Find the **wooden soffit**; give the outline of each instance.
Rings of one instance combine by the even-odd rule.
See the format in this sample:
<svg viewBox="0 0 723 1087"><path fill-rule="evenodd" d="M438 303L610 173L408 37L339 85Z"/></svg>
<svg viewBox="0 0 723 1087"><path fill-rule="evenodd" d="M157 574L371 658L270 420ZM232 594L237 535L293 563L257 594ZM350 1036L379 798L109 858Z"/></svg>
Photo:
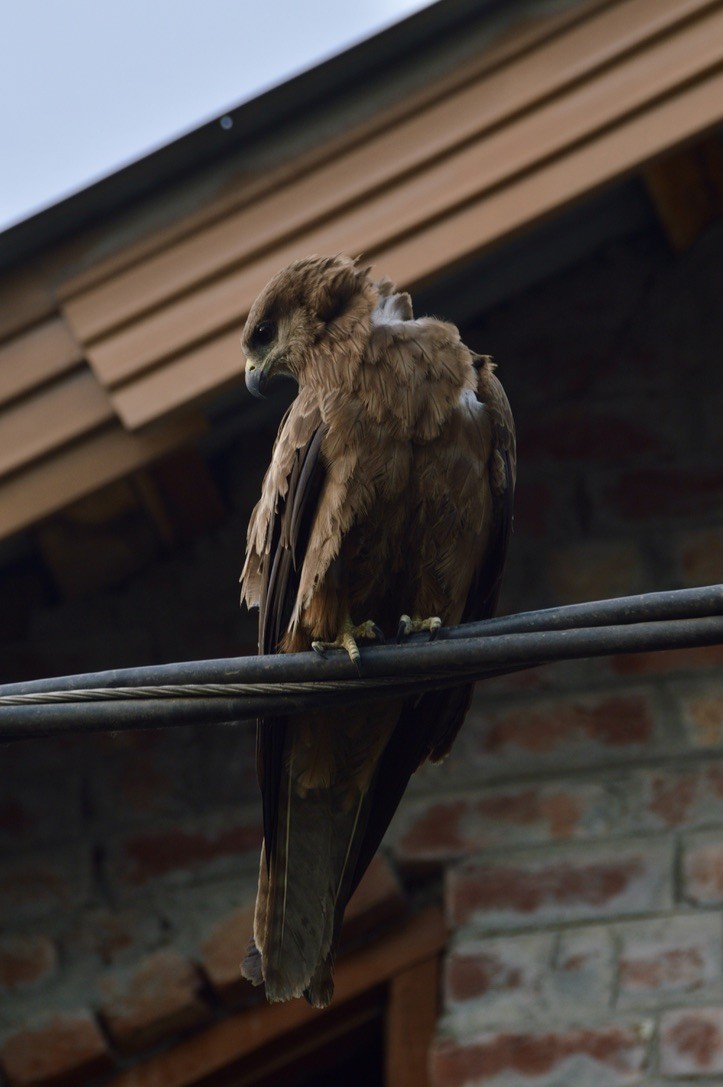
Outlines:
<svg viewBox="0 0 723 1087"><path fill-rule="evenodd" d="M136 429L240 377L239 330L254 296L281 265L310 252L364 253L382 273L412 288L723 121L723 3L706 0L611 0L573 9L491 49L463 72L348 140L335 154L253 192L213 221L125 267L98 268L90 280L67 285L62 313L120 418L128 428Z"/></svg>
<svg viewBox="0 0 723 1087"><path fill-rule="evenodd" d="M118 419L110 397L82 356L82 348L59 315L43 321L0 345L0 538L10 536L95 490L138 469L199 436L204 426L197 411L157 421L139 433L129 432Z"/></svg>
<svg viewBox="0 0 723 1087"><path fill-rule="evenodd" d="M311 253L362 253L384 274L413 289L601 187L717 127L723 119L723 0L589 0L512 25L472 60L346 132L334 136L264 176L250 175L233 190L67 279L61 250L53 250L0 287L0 537L19 530L192 439L201 431L201 401L242 377L239 332L253 299L274 272L294 258ZM84 248L81 235L68 244Z"/></svg>

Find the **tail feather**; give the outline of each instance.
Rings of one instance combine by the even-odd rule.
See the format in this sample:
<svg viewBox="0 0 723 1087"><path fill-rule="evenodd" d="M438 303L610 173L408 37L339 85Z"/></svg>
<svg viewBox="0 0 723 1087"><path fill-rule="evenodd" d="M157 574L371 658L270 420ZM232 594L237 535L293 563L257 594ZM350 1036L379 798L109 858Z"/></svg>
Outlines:
<svg viewBox="0 0 723 1087"><path fill-rule="evenodd" d="M317 1008L324 1008L330 1003L334 992L333 970L334 960L333 949L324 959L320 960L303 994L309 1004Z"/></svg>
<svg viewBox="0 0 723 1087"><path fill-rule="evenodd" d="M261 953L267 998L273 1002L301 995L321 956L327 952L330 940L327 906L330 890L329 837L324 798L306 796L302 807L294 792L292 776L287 773L282 783L275 846L271 859L267 878L260 881L256 912L255 939Z"/></svg>
<svg viewBox="0 0 723 1087"><path fill-rule="evenodd" d="M257 985L263 977L268 1001L281 1001L304 995L316 1007L325 1007L333 996L333 965L345 908L349 898L371 806L375 765L393 724L393 719L382 730L358 728L355 733L328 730L334 748L335 775L319 775L317 787L310 787L309 756L304 757L299 726L289 729L287 755L281 775L273 845L269 865L262 847L254 925L254 943L242 965L242 974ZM371 754L366 775L359 770L360 748Z"/></svg>
<svg viewBox="0 0 723 1087"><path fill-rule="evenodd" d="M352 882L365 830L370 802L370 795L362 794L354 812L353 822L345 840L341 835L337 841L338 846L335 870L339 875L335 895L332 921L333 925L329 951L318 963L313 975L303 994L312 1006L319 1008L326 1007L330 1002L334 993L333 970L335 956L341 933L345 908L352 892Z"/></svg>
<svg viewBox="0 0 723 1087"><path fill-rule="evenodd" d="M365 797L350 811L333 810L331 789L300 798L287 791L288 812L283 812L282 826L288 826L288 834L278 834L268 874L262 847L254 927L254 941L242 965L242 975L255 984L265 983L267 999L281 1001L304 995L316 1007L326 1007L333 994L333 962L348 895L348 890L363 832Z"/></svg>
<svg viewBox="0 0 723 1087"><path fill-rule="evenodd" d="M241 970L242 976L249 980L255 987L263 984L264 979L261 955L254 939L252 938L249 943L246 955L242 963Z"/></svg>

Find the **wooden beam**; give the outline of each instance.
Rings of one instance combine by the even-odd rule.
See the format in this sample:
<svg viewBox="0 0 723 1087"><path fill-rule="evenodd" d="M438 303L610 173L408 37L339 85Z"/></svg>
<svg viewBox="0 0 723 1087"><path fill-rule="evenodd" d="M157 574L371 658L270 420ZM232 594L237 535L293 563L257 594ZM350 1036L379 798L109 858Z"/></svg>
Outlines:
<svg viewBox="0 0 723 1087"><path fill-rule="evenodd" d="M630 0L613 4L548 41L515 62L495 71L494 63L478 72L475 80L387 128L273 192L263 192L242 209L66 303L68 317L87 343L175 298L286 240L379 191L385 202L404 177L428 168L429 163L451 155L457 147L512 124L515 117L535 113L540 104L567 89L566 99L576 97L575 83L593 83L595 71L616 62L609 75L614 90L604 90L604 102L609 110L619 103L626 88L618 69L624 70L631 54L651 38L676 26L705 6L705 0ZM493 151L483 155L483 169L514 170L514 164ZM520 144L534 153L536 124ZM403 196L394 207L410 210L414 206ZM560 137L568 131L558 121L553 129ZM138 365L132 352L127 356L130 367ZM668 67L664 56L660 62L661 74ZM124 378L117 368L111 381ZM454 199L439 191L441 199ZM99 373L107 373L99 362Z"/></svg>
<svg viewBox="0 0 723 1087"><path fill-rule="evenodd" d="M244 361L240 344L241 314L236 326L161 367L157 368L118 388L113 394L113 405L124 424L133 430L144 426L166 412L217 393L234 384L242 385L244 370ZM260 289L267 280L260 282Z"/></svg>
<svg viewBox="0 0 723 1087"><path fill-rule="evenodd" d="M116 584L142 568L161 553L161 545L147 514L129 480L123 479L110 484L93 494L79 500L39 525L35 534L42 557L63 597L67 599L75 599Z"/></svg>
<svg viewBox="0 0 723 1087"><path fill-rule="evenodd" d="M87 366L83 366L29 395L0 410L0 433L2 437L0 448L0 476L8 474L107 423L114 418L114 411L107 394Z"/></svg>
<svg viewBox="0 0 723 1087"><path fill-rule="evenodd" d="M280 1042L286 1032L317 1020L326 1013L314 1009L300 999L277 1005L264 1004L229 1017L163 1053L111 1080L107 1087L190 1087L276 1039ZM430 907L365 949L341 959L336 970L334 1008L422 962L439 955L447 940L443 916L438 907Z"/></svg>
<svg viewBox="0 0 723 1087"><path fill-rule="evenodd" d="M689 248L706 229L723 216L723 143L717 133L704 140L651 164L644 172L643 177L664 229L673 248L679 252Z"/></svg>
<svg viewBox="0 0 723 1087"><path fill-rule="evenodd" d="M440 965L439 955L434 955L397 974L391 981L386 1021L386 1084L390 1087L431 1087L429 1075L429 1053L437 1023L439 1003Z"/></svg>
<svg viewBox="0 0 723 1087"><path fill-rule="evenodd" d="M205 229L230 217L258 199L268 197L291 181L296 181L338 159L354 148L427 109L437 101L450 96L482 75L490 76L496 71L589 19L598 10L620 4L621 0L585 0L555 13L544 9L523 11L519 20L514 18L499 31L499 36L467 62L401 99L383 111L374 114L366 120L259 176L234 178L227 191L208 205L184 216L181 221L161 229L66 280L57 290L62 301L93 291L103 282L115 279L118 285L124 282L121 273L131 269L144 273L147 261L172 251L179 254L187 239L192 246ZM158 282L152 282L152 289L158 290ZM694 7L702 0L691 0Z"/></svg>
<svg viewBox="0 0 723 1087"><path fill-rule="evenodd" d="M649 108L630 115L618 125L602 131L595 140L577 142L566 153L543 160L537 169L519 173L508 185L499 186L439 218L419 225L419 229L376 250L371 246L364 252L385 275L410 288L429 281L442 269L450 269L608 183L636 169L642 161L653 158L668 146L673 132L681 140L718 123L723 106L723 72L719 69L695 82L691 82L677 94L657 99ZM223 331L219 336L118 388L113 394L114 405L128 427L138 427L214 387L214 381L230 381L240 355L238 340L239 314L234 331ZM237 272L235 306L254 297L250 287L258 288L289 259L310 251L349 251L342 236L329 233L313 235L318 244L296 242L293 249L283 250L246 269L244 283Z"/></svg>
<svg viewBox="0 0 723 1087"><path fill-rule="evenodd" d="M134 476L134 485L160 537L168 548L194 539L220 525L225 519L226 513L222 499L215 482L196 446L186 446L164 457Z"/></svg>
<svg viewBox="0 0 723 1087"><path fill-rule="evenodd" d="M38 526L36 536L40 551L56 585L66 599L75 599L114 585L141 569L165 550L194 538L220 524L226 518L223 503L196 445L175 450L149 466L113 482L70 504Z"/></svg>
<svg viewBox="0 0 723 1087"><path fill-rule="evenodd" d="M14 269L0 276L0 297L2 301L0 308L0 341L21 333L44 320L57 315L57 301L50 278L47 274L42 261L36 260L19 269Z"/></svg>
<svg viewBox="0 0 723 1087"><path fill-rule="evenodd" d="M383 853L376 853L346 908L341 938L341 953L383 928L396 921L409 912L409 903L397 876L388 859Z"/></svg>
<svg viewBox="0 0 723 1087"><path fill-rule="evenodd" d="M0 538L21 530L108 483L129 473L200 435L206 425L197 415L168 421L146 429L141 435L130 434L117 424L112 424L54 453L51 457L32 463L0 483Z"/></svg>
<svg viewBox="0 0 723 1087"><path fill-rule="evenodd" d="M82 361L82 350L62 319L54 317L7 341L0 348L0 404L4 404L65 373Z"/></svg>
<svg viewBox="0 0 723 1087"><path fill-rule="evenodd" d="M142 428L241 379L239 327L254 296L277 268L308 251L362 251L402 285L415 287L462 263L683 142L713 129L723 119L723 0L595 0L566 14L516 27L464 68L307 155L302 165L286 163L271 179L252 177L239 196L226 194L219 204L91 270L77 283L66 304L72 330L55 313L55 284L89 242L85 234L39 258L34 268L2 282L1 334L24 326L25 333L0 345L0 402L6 403L0 471L8 473L7 489L0 491L0 531L27 525L32 507L40 517L115 477L121 461L140 467L139 450L109 423L115 411L129 428ZM652 167L648 178L677 245L685 246L717 215L721 197L719 151L712 142L677 163ZM82 466L79 449L93 450L90 435L112 433L113 452L104 465ZM52 461L74 466L77 480L61 480ZM101 389L78 364L86 350Z"/></svg>
<svg viewBox="0 0 723 1087"><path fill-rule="evenodd" d="M487 198L458 209L421 232L391 244L385 252L370 254L394 280L418 285L430 281L441 267L450 269L488 248L492 239L500 242L512 236L525 225L543 219L609 182L632 172L644 161L660 153L669 143L671 131L683 139L718 123L723 101L723 69L719 69L686 86L682 93L659 100L648 110L634 114L622 125L603 132L597 140L574 147L566 154L547 162L540 170L520 177L511 185L492 194Z"/></svg>
<svg viewBox="0 0 723 1087"><path fill-rule="evenodd" d="M520 179L544 172L548 165L583 148L592 150L611 133L624 132L633 118L655 112L658 106L684 96L690 86L723 61L723 8L717 4L667 34L621 54L616 64L600 68L549 98L535 99L534 105L507 118L504 124L482 125L473 139L445 148L437 131L428 127L424 162L417 169L378 187L367 186L358 201L335 210L336 191L326 185L314 197L330 214L291 237L284 234L286 216L269 218L270 236L256 246L246 230L238 236L240 265L151 311L96 340L99 329L92 314L105 321L107 307L80 297L67 305L67 316L87 345L88 358L100 381L111 388L137 381L144 373L178 355L178 365L193 343L210 342L225 329L238 330L245 312L272 271L305 252L383 252L402 238L422 236L428 228L474 202L490 201L515 189ZM466 102L465 116L477 123L488 99L497 100L483 80ZM641 157L621 163L615 156L602 172L602 180L640 163ZM723 116L721 100L714 100L703 113L709 125ZM379 162L374 146L362 157L372 178ZM267 221L263 202L253 209L257 230ZM501 236L490 225L478 245L489 245ZM689 135L670 128L665 134L666 145ZM283 194L295 207L301 190L293 185ZM530 221L527 207L521 204L516 229ZM559 204L566 201L571 182L562 185ZM381 157L383 163L389 158L388 150ZM702 118L697 130L707 127ZM363 171L359 162L354 177Z"/></svg>
<svg viewBox="0 0 723 1087"><path fill-rule="evenodd" d="M273 1044L262 1048L259 1052L246 1056L220 1074L204 1081L203 1087L273 1087L279 1084L314 1084L320 1076L327 1082L331 1072L338 1070L340 1064L353 1060L355 1052L364 1060L370 1046L374 1047L382 1027L384 994L376 990L368 994L368 998L346 1004L335 1012L331 1011L299 1030L293 1031L284 1037L283 1045ZM370 1081L377 1084L378 1076Z"/></svg>

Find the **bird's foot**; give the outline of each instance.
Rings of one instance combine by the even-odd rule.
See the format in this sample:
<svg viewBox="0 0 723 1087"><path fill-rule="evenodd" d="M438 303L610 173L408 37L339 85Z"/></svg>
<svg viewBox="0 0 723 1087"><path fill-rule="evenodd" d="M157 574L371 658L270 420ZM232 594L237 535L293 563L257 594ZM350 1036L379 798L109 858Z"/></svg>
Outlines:
<svg viewBox="0 0 723 1087"><path fill-rule="evenodd" d="M413 633L428 631L430 641L435 640L442 625L441 617L435 616L423 619L416 616L412 619L409 615L403 614L400 619L397 634L397 642L400 643L404 637L406 637Z"/></svg>
<svg viewBox="0 0 723 1087"><path fill-rule="evenodd" d="M321 656L325 656L327 650L334 649L344 649L357 669L361 674L360 655L357 639L375 640L380 643L384 643L385 639L382 631L377 624L370 620L355 626L348 619L334 641L312 641L312 649Z"/></svg>

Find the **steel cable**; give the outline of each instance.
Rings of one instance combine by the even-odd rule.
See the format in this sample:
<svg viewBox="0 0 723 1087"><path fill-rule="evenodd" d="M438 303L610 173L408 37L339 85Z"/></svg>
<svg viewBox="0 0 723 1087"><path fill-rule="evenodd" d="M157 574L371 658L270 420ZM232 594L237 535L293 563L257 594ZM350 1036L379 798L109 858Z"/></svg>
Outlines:
<svg viewBox="0 0 723 1087"><path fill-rule="evenodd" d="M372 646L362 650L362 677L343 653L331 653L325 660L313 653L235 658L123 669L0 686L0 739L16 739L58 732L129 729L248 719L261 715L288 715L331 704L413 694L507 673L545 663L625 652L655 651L723 643L723 584L703 588L641 595L517 614L443 630L433 644L418 635L402 646Z"/></svg>

